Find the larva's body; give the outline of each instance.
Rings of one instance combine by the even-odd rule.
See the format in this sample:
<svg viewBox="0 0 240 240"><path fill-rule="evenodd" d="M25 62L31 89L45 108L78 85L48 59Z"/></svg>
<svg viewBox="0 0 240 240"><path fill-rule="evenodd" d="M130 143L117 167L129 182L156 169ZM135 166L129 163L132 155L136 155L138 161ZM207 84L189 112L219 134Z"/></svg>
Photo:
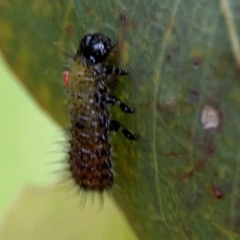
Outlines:
<svg viewBox="0 0 240 240"><path fill-rule="evenodd" d="M104 91L102 81L105 81L101 75L101 72L96 71L93 66L86 68L84 65L84 60L81 56L77 56L72 63L70 75L69 96L69 110L72 127L71 132L72 136L71 143L71 148L69 162L72 175L76 182L82 187L86 189L97 189L101 190L107 187L111 187L113 183L113 175L111 163L109 155L110 155L110 146L108 142L108 130L102 127L99 119L105 119L106 122L111 122L107 108L101 108L100 104L96 100L95 94L101 89ZM95 78L92 77L95 72ZM95 79L99 79L97 82Z"/></svg>
<svg viewBox="0 0 240 240"><path fill-rule="evenodd" d="M137 135L132 134L119 123L111 120L108 110L107 105L118 103L122 110L127 113L131 113L135 111L128 107L114 96L109 96L107 85L113 74L118 75L127 75L127 71L104 66L104 61L107 57L115 44L112 44L110 39L101 34L88 34L81 40L79 49L73 59L67 73L65 71L64 80L68 90L69 113L71 122L71 135L69 157L70 170L75 181L81 188L88 190L95 190L102 191L113 186L113 171L110 156L109 131L112 130L116 131L120 129L127 138L134 140L138 139Z"/></svg>

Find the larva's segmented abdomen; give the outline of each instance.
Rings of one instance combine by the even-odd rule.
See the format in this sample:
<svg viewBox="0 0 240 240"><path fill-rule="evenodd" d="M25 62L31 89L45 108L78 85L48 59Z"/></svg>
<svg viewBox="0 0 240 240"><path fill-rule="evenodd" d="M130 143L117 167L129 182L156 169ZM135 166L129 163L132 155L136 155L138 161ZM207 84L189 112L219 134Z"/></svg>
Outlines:
<svg viewBox="0 0 240 240"><path fill-rule="evenodd" d="M109 114L107 109L102 107L95 97L97 92L107 90L100 89L104 80L103 76L94 69L94 67L88 67L84 66L84 61L80 58L72 62L70 74L70 82L68 94L69 106L69 113L72 125L71 130L71 135L69 157L70 170L74 179L79 186L85 189L97 190L101 191L112 186L113 182L113 172L110 157L110 145L108 142L109 129L103 126L100 119L104 119L104 122L110 122Z"/></svg>

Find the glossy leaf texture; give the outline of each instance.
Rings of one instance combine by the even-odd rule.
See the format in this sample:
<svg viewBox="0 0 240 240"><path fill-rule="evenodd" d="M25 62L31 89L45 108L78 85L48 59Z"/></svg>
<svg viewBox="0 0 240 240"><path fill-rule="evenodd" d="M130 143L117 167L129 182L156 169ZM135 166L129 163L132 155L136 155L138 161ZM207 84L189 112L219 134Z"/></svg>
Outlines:
<svg viewBox="0 0 240 240"><path fill-rule="evenodd" d="M116 156L114 160L116 172L116 187L112 190L116 200L141 239L240 239L240 211L239 204L240 196L240 153L239 149L240 129L239 119L240 85L240 2L236 0L205 0L193 1L189 0L135 1L114 0L104 1L35 1L12 1L0 2L0 25L1 29L0 43L7 60L15 72L46 111L59 123L66 127L65 97L61 80L63 61L62 53L65 46L72 46L71 39L76 39L89 32L101 32L118 41L116 58L119 66L129 69L130 75L119 80L112 90L114 94L136 109L136 114L124 115L116 106L112 112L113 116L133 132L139 133L140 139L135 143L123 138L120 133L112 136L112 145Z"/></svg>

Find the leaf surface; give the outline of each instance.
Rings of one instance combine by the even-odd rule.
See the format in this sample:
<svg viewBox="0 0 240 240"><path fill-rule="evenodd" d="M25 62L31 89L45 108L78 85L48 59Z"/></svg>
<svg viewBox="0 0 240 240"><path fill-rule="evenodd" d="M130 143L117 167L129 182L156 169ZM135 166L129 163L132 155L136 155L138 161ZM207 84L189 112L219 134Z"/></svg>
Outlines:
<svg viewBox="0 0 240 240"><path fill-rule="evenodd" d="M123 138L120 133L112 137L113 148L117 155L114 160L117 174L116 183L120 189L114 188L114 196L141 239L239 239L239 228L240 210L238 205L239 199L240 167L239 136L240 68L240 4L238 0L186 1L174 0L152 1L62 1L54 3L43 1L35 1L31 4L23 1L0 2L0 26L2 30L0 41L3 51L12 68L37 100L56 121L66 127L67 116L64 107L65 98L61 84L62 60L61 54L65 43L70 46L70 40L90 32L101 32L118 41L117 52L118 65L129 69L130 73L129 77L119 78L117 85L113 90L114 94L136 109L136 114L126 116L116 107L112 112L113 118L122 122L126 127L140 135L139 141L131 142Z"/></svg>

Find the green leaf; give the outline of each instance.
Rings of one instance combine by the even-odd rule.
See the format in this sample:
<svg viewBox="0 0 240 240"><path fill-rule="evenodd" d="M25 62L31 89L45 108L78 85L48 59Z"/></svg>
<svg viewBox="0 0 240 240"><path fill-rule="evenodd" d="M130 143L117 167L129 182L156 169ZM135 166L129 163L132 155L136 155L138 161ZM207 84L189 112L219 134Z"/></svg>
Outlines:
<svg viewBox="0 0 240 240"><path fill-rule="evenodd" d="M119 134L113 137L112 144L117 156L114 160L116 168L116 186L113 190L115 198L135 229L140 239L238 239L240 234L239 228L240 210L238 204L240 199L239 190L240 157L239 146L240 126L238 122L240 115L239 109L240 95L240 16L239 12L240 4L238 0L160 1L147 1L141 0L133 2L116 0L102 1L62 1L54 3L36 1L31 3L23 1L0 2L0 26L2 30L0 43L7 59L16 73L39 102L59 123L66 126L66 115L63 103L65 99L61 83L62 61L61 52L65 43L70 46L69 40L89 32L101 32L118 41L118 50L119 66L128 68L130 72L129 78L120 78L113 92L136 110L135 114L126 116L117 109L113 109L113 116L132 131L140 135L139 141L132 143Z"/></svg>

